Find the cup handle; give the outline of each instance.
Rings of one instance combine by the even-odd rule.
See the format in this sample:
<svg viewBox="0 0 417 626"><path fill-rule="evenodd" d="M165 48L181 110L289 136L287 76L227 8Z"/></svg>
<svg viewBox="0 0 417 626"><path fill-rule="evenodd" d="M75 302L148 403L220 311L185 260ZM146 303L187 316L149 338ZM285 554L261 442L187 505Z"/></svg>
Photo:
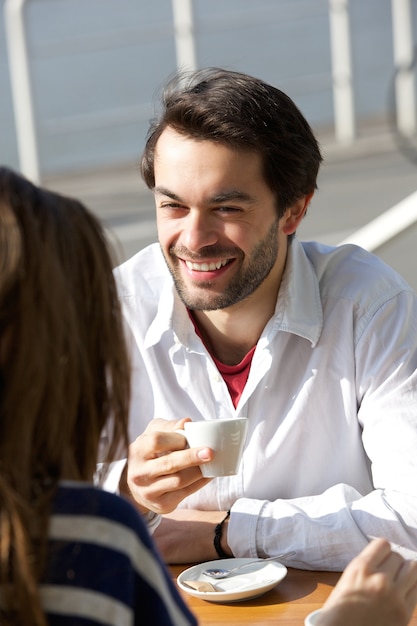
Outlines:
<svg viewBox="0 0 417 626"><path fill-rule="evenodd" d="M189 447L189 446L186 434L184 430L179 429L174 431L174 432L178 434L183 436L186 440L187 442L187 446L185 447Z"/></svg>

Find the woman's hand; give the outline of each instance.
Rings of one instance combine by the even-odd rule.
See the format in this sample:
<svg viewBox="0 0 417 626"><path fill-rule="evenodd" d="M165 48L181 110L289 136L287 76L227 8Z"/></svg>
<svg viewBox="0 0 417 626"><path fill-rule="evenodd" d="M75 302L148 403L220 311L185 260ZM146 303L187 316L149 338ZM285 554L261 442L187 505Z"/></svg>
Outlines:
<svg viewBox="0 0 417 626"><path fill-rule="evenodd" d="M391 550L390 544L385 539L376 539L369 544L347 567L323 607L323 611L317 621L317 626L393 626L407 626L417 602L417 562L405 560L402 556Z"/></svg>

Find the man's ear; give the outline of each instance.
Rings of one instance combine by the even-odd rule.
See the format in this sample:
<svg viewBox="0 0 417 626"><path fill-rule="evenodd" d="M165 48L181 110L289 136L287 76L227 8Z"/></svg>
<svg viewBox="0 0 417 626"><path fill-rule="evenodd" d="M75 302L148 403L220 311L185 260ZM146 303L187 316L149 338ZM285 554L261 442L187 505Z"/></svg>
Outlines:
<svg viewBox="0 0 417 626"><path fill-rule="evenodd" d="M292 206L288 208L286 212L282 218L282 232L287 235L291 235L296 231L306 212L309 205L314 194L314 191L296 201Z"/></svg>

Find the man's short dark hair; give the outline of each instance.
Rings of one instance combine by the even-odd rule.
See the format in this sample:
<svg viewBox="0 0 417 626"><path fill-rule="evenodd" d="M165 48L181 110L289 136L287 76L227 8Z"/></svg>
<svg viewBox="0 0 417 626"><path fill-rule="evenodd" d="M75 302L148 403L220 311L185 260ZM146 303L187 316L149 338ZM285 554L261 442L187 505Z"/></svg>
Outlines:
<svg viewBox="0 0 417 626"><path fill-rule="evenodd" d="M279 217L299 199L316 189L318 172L322 158L318 143L307 121L292 100L280 90L256 78L237 72L216 68L209 68L188 73L179 72L167 83L162 96L163 111L151 123L141 163L141 172L146 185L151 189L155 186L154 171L155 144L167 126L186 137L217 142L234 150L258 153L261 157L265 182L276 195Z"/></svg>

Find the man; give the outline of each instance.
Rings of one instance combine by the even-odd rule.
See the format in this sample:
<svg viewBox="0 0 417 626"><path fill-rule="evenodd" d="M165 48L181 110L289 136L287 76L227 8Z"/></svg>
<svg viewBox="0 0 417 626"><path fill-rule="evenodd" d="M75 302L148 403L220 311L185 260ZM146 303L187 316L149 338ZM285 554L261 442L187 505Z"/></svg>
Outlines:
<svg viewBox="0 0 417 626"><path fill-rule="evenodd" d="M405 556L417 557L417 298L403 279L374 256L355 246L332 248L312 242L302 244L294 236L315 191L321 156L317 141L302 114L285 94L257 79L238 73L215 69L196 72L187 83L181 76L167 87L162 113L151 128L142 161L142 176L155 197L159 242L140 252L115 271L132 348L133 386L129 461L120 483L150 520L164 513L154 537L168 562L203 561L223 556L264 557L288 551L297 553L285 563L300 568L340 570L375 536L384 536ZM226 418L241 415L249 417L249 431L239 475L211 480L202 478L199 465L213 458L210 448L184 449L184 438L175 432L188 417L193 420Z"/></svg>

